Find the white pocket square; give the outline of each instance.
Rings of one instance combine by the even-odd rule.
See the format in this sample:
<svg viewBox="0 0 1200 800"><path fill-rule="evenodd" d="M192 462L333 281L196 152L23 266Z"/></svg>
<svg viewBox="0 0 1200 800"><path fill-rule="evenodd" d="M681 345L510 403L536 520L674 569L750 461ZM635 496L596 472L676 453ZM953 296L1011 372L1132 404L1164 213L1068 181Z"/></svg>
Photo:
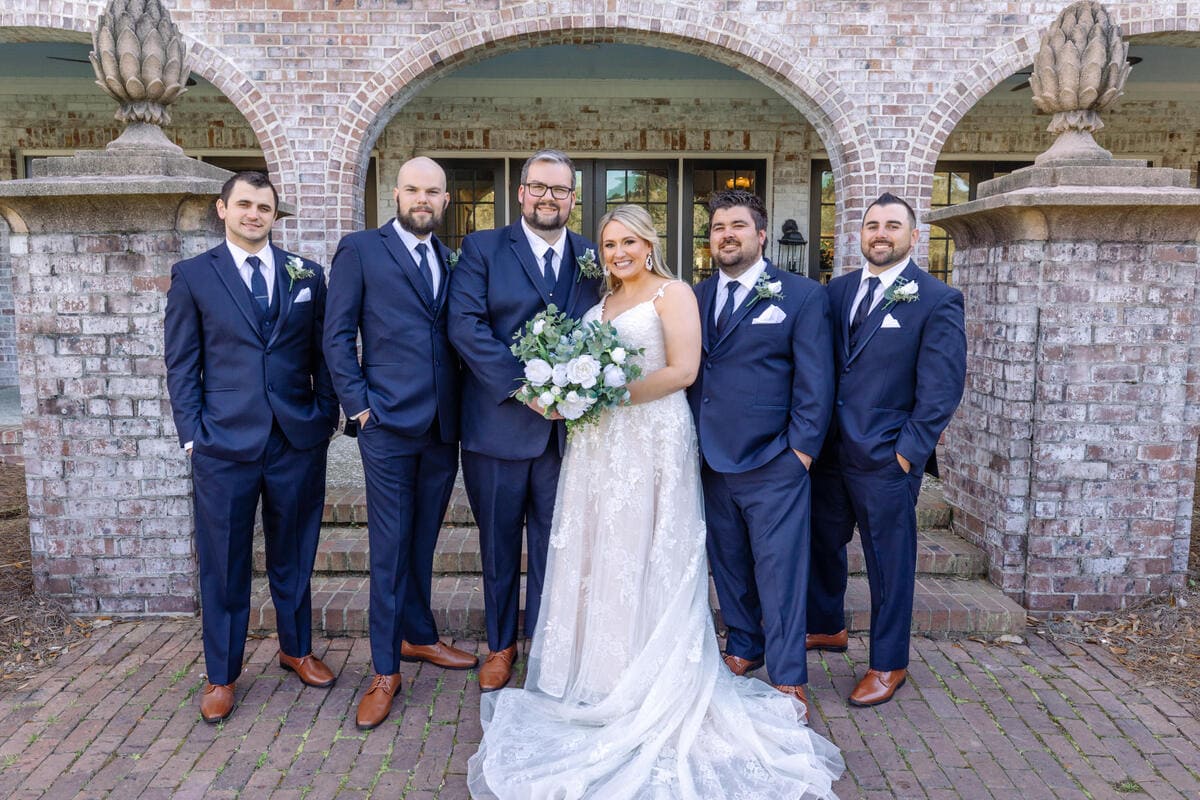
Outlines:
<svg viewBox="0 0 1200 800"><path fill-rule="evenodd" d="M775 324L783 322L787 317L786 313L778 305L771 305L751 321L755 325L762 324Z"/></svg>
<svg viewBox="0 0 1200 800"><path fill-rule="evenodd" d="M308 302L312 299L310 287L304 287L297 295L293 302L296 303Z"/></svg>
<svg viewBox="0 0 1200 800"><path fill-rule="evenodd" d="M897 329L901 328L900 322L893 317L889 312L882 321L881 328L893 328Z"/></svg>

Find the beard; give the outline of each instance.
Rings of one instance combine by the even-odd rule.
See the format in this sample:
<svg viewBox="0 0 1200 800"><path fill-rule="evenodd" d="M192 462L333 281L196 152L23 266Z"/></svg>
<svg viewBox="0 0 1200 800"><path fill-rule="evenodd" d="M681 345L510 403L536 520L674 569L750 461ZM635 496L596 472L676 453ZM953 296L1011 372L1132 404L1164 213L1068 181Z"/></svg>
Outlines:
<svg viewBox="0 0 1200 800"><path fill-rule="evenodd" d="M565 212L556 205L552 213L549 208L537 205L528 211L523 211L522 216L526 223L531 229L545 231L554 231L562 229L566 224L569 217L569 212Z"/></svg>
<svg viewBox="0 0 1200 800"><path fill-rule="evenodd" d="M760 256L759 250L751 251L743 247L739 246L736 251L728 252L719 247L713 254L713 259L723 271L740 274L757 262Z"/></svg>
<svg viewBox="0 0 1200 800"><path fill-rule="evenodd" d="M873 266L882 267L896 264L907 256L911 248L904 243L893 244L889 249L881 253L876 253L870 245L863 249L863 255L867 262Z"/></svg>
<svg viewBox="0 0 1200 800"><path fill-rule="evenodd" d="M443 215L434 207L417 206L405 211L397 206L397 219L402 228L418 236L424 236L433 232L441 225ZM423 221L414 216L415 211L424 211L429 214L428 219Z"/></svg>

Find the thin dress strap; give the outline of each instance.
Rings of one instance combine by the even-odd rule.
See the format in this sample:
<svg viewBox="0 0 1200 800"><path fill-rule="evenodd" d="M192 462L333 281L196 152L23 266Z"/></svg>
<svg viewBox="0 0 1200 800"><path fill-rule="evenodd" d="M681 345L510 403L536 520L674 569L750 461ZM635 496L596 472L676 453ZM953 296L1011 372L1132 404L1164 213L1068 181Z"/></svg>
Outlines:
<svg viewBox="0 0 1200 800"><path fill-rule="evenodd" d="M675 283L682 283L681 280L676 279L663 284L653 297L652 300L660 299L664 296L666 288L671 285Z"/></svg>

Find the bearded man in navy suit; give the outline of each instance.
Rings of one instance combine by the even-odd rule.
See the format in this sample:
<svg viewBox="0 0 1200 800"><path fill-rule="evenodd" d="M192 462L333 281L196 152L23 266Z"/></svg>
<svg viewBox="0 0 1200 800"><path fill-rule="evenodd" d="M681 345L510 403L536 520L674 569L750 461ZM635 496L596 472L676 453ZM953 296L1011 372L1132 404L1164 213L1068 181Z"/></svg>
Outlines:
<svg viewBox="0 0 1200 800"><path fill-rule="evenodd" d="M275 189L263 173L242 172L227 180L215 207L225 226L226 240L211 251L173 265L165 315L165 355L168 387L178 436L191 458L207 681L200 699L201 716L211 724L229 717L235 706L235 682L241 670L250 609L252 539L256 509L261 498L269 584L276 611L281 666L294 672L309 686L328 687L336 677L311 651L311 579L324 503L327 446L338 420L336 400L321 349L325 304L323 268L268 243L279 200Z"/></svg>
<svg viewBox="0 0 1200 800"><path fill-rule="evenodd" d="M524 631L533 633L538 613L559 471L565 444L565 423L545 419L535 400L527 407L511 397L523 378L523 365L508 349L525 322L551 305L577 319L599 300L600 278L581 275L578 261L591 251L591 262L596 263L594 244L565 228L575 201L575 168L568 156L556 150L542 150L530 157L523 166L518 194L522 218L501 229L475 232L466 237L450 290L450 338L466 364L462 406L462 460L466 489L480 532L489 655L478 673L481 691L496 691L508 682L517 649L522 527L528 538L528 570Z"/></svg>
<svg viewBox="0 0 1200 800"><path fill-rule="evenodd" d="M816 281L776 269L763 256L768 220L762 200L748 191L719 191L710 200L710 245L719 273L696 285L703 331L703 351L698 377L688 391L700 443L709 559L728 635L725 663L738 676L766 664L775 687L808 706L803 687L807 681L805 608L808 574L810 491L808 468L822 445L830 418L833 387L830 315L825 293Z"/></svg>
<svg viewBox="0 0 1200 800"><path fill-rule="evenodd" d="M440 641L431 607L432 558L458 468L459 363L447 337L447 285L450 274L450 252L435 236L449 201L444 170L430 158L418 157L401 166L393 193L397 208L396 217L378 229L350 234L342 239L332 262L324 349L339 399L357 435L365 475L370 561L370 637L375 678L359 703L356 725L369 730L385 721L400 685L399 661L424 661L450 670L475 667L477 657ZM356 345L361 335L361 361Z"/></svg>
<svg viewBox="0 0 1200 800"><path fill-rule="evenodd" d="M848 638L843 614L847 574L846 546L858 524L871 593L870 667L848 698L853 706L872 706L887 702L906 680L916 567L916 507L923 472L937 476L936 443L960 403L965 381L966 349L963 294L918 268L909 255L918 240L915 214L908 202L887 192L868 206L861 229L861 246L867 267L833 279L827 287L833 314L837 384L835 414L826 445L814 469L812 575L809 590L807 649L845 652Z"/></svg>

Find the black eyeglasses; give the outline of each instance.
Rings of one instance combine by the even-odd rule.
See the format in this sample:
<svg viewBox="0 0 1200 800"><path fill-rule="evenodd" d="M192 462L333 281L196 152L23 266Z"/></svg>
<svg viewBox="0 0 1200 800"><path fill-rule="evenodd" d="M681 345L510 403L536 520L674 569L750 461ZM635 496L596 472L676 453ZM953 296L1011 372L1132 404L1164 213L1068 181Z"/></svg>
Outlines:
<svg viewBox="0 0 1200 800"><path fill-rule="evenodd" d="M564 200L574 191L573 187L563 186L551 186L538 182L528 182L523 185L531 195L539 198L545 196L548 190L554 199Z"/></svg>

